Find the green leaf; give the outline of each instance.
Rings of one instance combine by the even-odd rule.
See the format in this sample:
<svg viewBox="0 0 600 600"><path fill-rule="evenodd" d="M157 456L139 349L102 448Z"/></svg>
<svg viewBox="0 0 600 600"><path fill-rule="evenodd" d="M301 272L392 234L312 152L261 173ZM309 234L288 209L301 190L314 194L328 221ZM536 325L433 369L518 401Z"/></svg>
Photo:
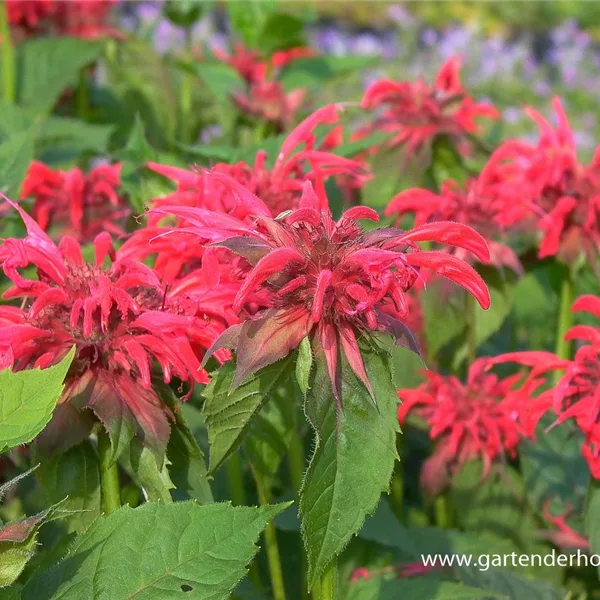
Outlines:
<svg viewBox="0 0 600 600"><path fill-rule="evenodd" d="M324 57L301 57L289 63L283 70L279 78L278 78L286 91L302 88L315 88L330 80L333 76L334 72L329 63Z"/></svg>
<svg viewBox="0 0 600 600"><path fill-rule="evenodd" d="M308 392L309 386L310 374L313 360L309 337L305 337L301 342L298 348L298 352L296 362L296 379L301 390L304 395Z"/></svg>
<svg viewBox="0 0 600 600"><path fill-rule="evenodd" d="M205 86L222 102L230 98L233 93L238 90L244 89L245 84L242 78L234 68L224 63L215 63L203 62L189 65L192 70L202 81Z"/></svg>
<svg viewBox="0 0 600 600"><path fill-rule="evenodd" d="M426 175L429 180L435 189L440 190L443 183L447 180L451 179L460 183L464 183L468 176L468 171L452 139L444 135L436 137L432 144L431 155L431 162Z"/></svg>
<svg viewBox="0 0 600 600"><path fill-rule="evenodd" d="M505 595L494 593L483 593L482 588L469 587L453 582L440 580L435 578L420 578L405 580L386 581L381 588L380 600L396 600L400 598L406 598L412 600L481 600L508 599Z"/></svg>
<svg viewBox="0 0 600 600"><path fill-rule="evenodd" d="M343 357L341 363L341 385L340 410L332 390L322 348L313 347L315 367L310 390L305 399L305 413L316 432L316 447L301 491L300 506L302 529L309 560L309 582L311 586L327 565L344 547L353 535L359 531L366 516L375 510L382 491L387 490L396 458L396 435L399 430L397 415L397 396L391 380L392 375L388 357L383 353L379 354L370 349L362 353L365 366L375 394L377 405L372 400L363 383L358 380Z"/></svg>
<svg viewBox="0 0 600 600"><path fill-rule="evenodd" d="M40 124L34 123L29 129L13 134L5 141L0 146L0 191L6 195L13 198L20 198L21 186L34 155L35 138Z"/></svg>
<svg viewBox="0 0 600 600"><path fill-rule="evenodd" d="M246 2L231 2L227 4L227 11L230 23L234 33L238 35L246 47L257 48L260 46L260 37L267 19L269 15L277 9L277 2L274 0L253 0Z"/></svg>
<svg viewBox="0 0 600 600"><path fill-rule="evenodd" d="M159 469L156 459L151 450L141 444L137 439L133 439L129 447L129 451L122 453L119 457L119 462L138 486L142 488L146 499L150 501L159 501L165 503L172 503L172 499L170 490L175 487L170 478L168 469L169 461L165 459L161 469Z"/></svg>
<svg viewBox="0 0 600 600"><path fill-rule="evenodd" d="M536 434L535 441L523 440L520 452L520 458L526 492L533 505L541 508L548 501L552 501L553 505L560 504L556 512L564 514L569 506L577 515L583 512L590 475L586 462L581 453L581 447L583 443L583 433L569 421L548 431L547 429L556 418L549 415L540 421Z"/></svg>
<svg viewBox="0 0 600 600"><path fill-rule="evenodd" d="M42 461L36 473L36 478L40 485L45 504L54 504L66 498L61 508L73 512L65 520L67 527L67 533L75 532L80 533L88 528L101 513L101 503L100 480L98 465L98 458L90 442L86 441L77 446L53 458Z"/></svg>
<svg viewBox="0 0 600 600"><path fill-rule="evenodd" d="M0 372L0 452L18 445L28 443L39 434L50 420L53 411L59 399L63 389L63 382L75 353L74 347L63 360L56 365L43 370L37 369L22 371L15 373L8 369Z"/></svg>
<svg viewBox="0 0 600 600"><path fill-rule="evenodd" d="M344 157L351 158L364 151L372 147L378 146L382 144L390 137L389 133L381 131L377 131L372 134L358 140L342 144L334 148L332 152L337 155Z"/></svg>
<svg viewBox="0 0 600 600"><path fill-rule="evenodd" d="M2 600L21 600L22 596L22 586L16 583L5 589L2 592Z"/></svg>
<svg viewBox="0 0 600 600"><path fill-rule="evenodd" d="M210 447L210 472L214 472L231 453L239 446L241 439L251 420L263 404L268 400L269 396L284 375L288 374L292 363L292 355L262 369L254 376L230 393L230 388L235 375L235 362L229 361L214 374L210 384L206 387L203 393L206 399L203 412L208 431Z"/></svg>
<svg viewBox="0 0 600 600"><path fill-rule="evenodd" d="M147 503L135 509L124 507L103 518L99 518L87 531L76 539L67 556L51 570L34 576L23 589L23 600L67 600L98 599L123 600L127 599L162 600L184 597L191 600L213 600L226 599L244 574L246 566L256 552L255 542L268 522L290 504L282 504L257 508L236 507L223 503L201 506L192 501L171 504Z"/></svg>
<svg viewBox="0 0 600 600"><path fill-rule="evenodd" d="M260 48L264 55L270 55L276 51L305 45L305 40L303 34L304 24L301 19L293 15L282 12L274 12L269 14L262 28L258 42Z"/></svg>
<svg viewBox="0 0 600 600"><path fill-rule="evenodd" d="M584 528L586 536L589 540L590 550L593 554L600 554L600 485L597 479L591 479L588 491L586 504ZM600 565L597 569L600 576Z"/></svg>
<svg viewBox="0 0 600 600"><path fill-rule="evenodd" d="M208 504L214 501L205 462L204 455L197 442L192 432L183 419L181 402L171 393L170 397L163 394L175 416L176 422L172 428L167 451L167 456L170 462L169 472L176 489L173 494L176 500L182 500L177 496L182 495L186 498L198 500L201 504Z"/></svg>
<svg viewBox="0 0 600 600"><path fill-rule="evenodd" d="M33 109L39 114L49 112L56 102L63 91L76 83L81 69L97 60L103 52L104 44L101 42L72 37L35 37L27 40L18 46L17 59L17 69L21 77L19 83L18 95L19 105Z"/></svg>

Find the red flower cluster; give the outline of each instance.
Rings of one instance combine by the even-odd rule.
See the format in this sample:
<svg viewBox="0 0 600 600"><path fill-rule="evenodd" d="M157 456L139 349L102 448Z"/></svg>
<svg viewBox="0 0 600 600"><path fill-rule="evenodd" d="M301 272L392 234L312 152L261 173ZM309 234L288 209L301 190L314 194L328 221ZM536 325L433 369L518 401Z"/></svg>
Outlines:
<svg viewBox="0 0 600 600"><path fill-rule="evenodd" d="M517 375L501 379L494 374L486 372L490 366L490 359L483 358L477 360L470 366L467 380L464 384L454 376L444 376L428 371L423 373L428 380L416 389L399 389L398 394L402 402L398 410L399 421L403 424L410 413L424 419L430 429L430 437L438 441L434 453L426 462L421 473L421 484L428 496L437 496L448 485L451 475L459 471L466 462L479 458L484 463L483 478L489 474L492 463L506 452L513 457L523 431L519 421L521 405L528 400L544 380L534 377L519 389L514 389L521 376Z"/></svg>
<svg viewBox="0 0 600 600"><path fill-rule="evenodd" d="M600 151L597 151L589 166L578 162L574 137L566 115L558 98L553 98L553 106L559 121L555 129L533 109L527 108L528 115L536 121L540 129L540 137L538 143L534 145L519 141L509 141L498 148L491 159L505 169L509 167L511 184L518 186L521 192L514 200L520 199L529 214L529 219L544 233L539 250L539 258L558 255L567 263L572 263L583 251L589 260L593 260L600 250Z"/></svg>
<svg viewBox="0 0 600 600"><path fill-rule="evenodd" d="M246 49L242 44L237 44L231 55L224 51L216 48L212 50L217 58L235 68L246 83L246 91L235 93L234 100L240 109L250 117L263 120L272 124L276 132L282 132L293 120L295 114L302 104L306 93L305 89L297 89L287 92L277 78L282 68L294 60L300 58L315 55L311 48L299 47L276 52L266 60L261 59L260 54L256 51Z"/></svg>
<svg viewBox="0 0 600 600"><path fill-rule="evenodd" d="M49 34L87 38L96 38L108 35L115 35L116 31L105 23L111 9L116 4L116 0L7 0L8 16L10 24L15 27L19 35L28 35Z"/></svg>
<svg viewBox="0 0 600 600"><path fill-rule="evenodd" d="M490 361L494 364L513 362L532 368L531 378L556 370L566 371L554 389L543 393L528 410L530 417L527 425L528 433L532 436L540 416L552 408L558 415L555 426L569 419L573 419L585 435L585 441L582 451L594 478L600 478L600 328L584 325L578 325L571 328L564 338L568 340L579 340L585 343L577 351L572 361L560 359L546 352L519 352L504 354ZM577 299L573 305L573 311L586 311L600 318L600 298L588 295Z"/></svg>
<svg viewBox="0 0 600 600"><path fill-rule="evenodd" d="M385 210L385 216L398 215L398 219L407 214L414 215L416 225L438 221L454 221L466 224L474 228L488 240L491 256L491 263L497 266L506 266L517 272L522 272L522 267L518 258L511 248L495 239L517 224L527 215L522 205L514 201L522 193L519 187L506 178L506 174L493 162L489 162L477 178L469 178L463 186L452 180L444 181L439 195L427 189L416 188L405 190L392 199ZM459 249L454 251L460 258L465 258L464 253Z"/></svg>
<svg viewBox="0 0 600 600"><path fill-rule="evenodd" d="M367 90L361 103L364 109L384 108L373 124L367 129L389 132L394 134L389 142L391 146L406 145L407 154L412 154L439 134L448 135L455 139L463 151L469 150L468 135L478 133L477 118L483 117L497 120L499 112L489 104L475 102L466 92L460 80L459 74L461 63L457 57L451 57L440 69L433 85L429 84L423 80L397 82L386 79L375 82Z"/></svg>
<svg viewBox="0 0 600 600"><path fill-rule="evenodd" d="M113 249L109 234L103 232L95 240L95 263L84 263L80 246L74 238L64 236L58 247L21 208L14 204L24 220L28 234L25 239L6 239L0 248L0 265L14 285L3 296L8 299L23 298L22 307L0 306L0 368L24 369L49 366L58 362L75 346L76 353L57 412L39 440L49 449L66 449L88 435L92 424L90 409L108 430L115 446L122 452L135 434L150 448L161 462L169 435L169 409L160 399L153 386L161 380L168 384L174 376L193 387L194 382L207 383L208 375L199 365L205 351L228 325L221 303L225 289L219 286L218 272L206 256L203 268L170 289L165 288L154 270L139 262L122 256ZM33 266L36 275L24 277L19 270ZM222 350L216 357L222 361L230 357ZM160 366L161 375L154 374L154 363Z"/></svg>
<svg viewBox="0 0 600 600"><path fill-rule="evenodd" d="M148 163L149 168L177 182L177 190L173 193L150 202L153 209L161 209L166 206L175 206L206 209L250 223L257 216L275 217L284 211L298 208L304 183L309 180L314 184L323 208L327 206L323 181L332 176L349 176L357 179L365 177L361 163L315 148L316 139L313 130L319 125L337 123L339 108L335 105L328 105L316 111L297 126L285 140L272 166L267 165L268 157L264 151L258 152L253 166L240 162L233 164L219 163L213 167L213 172L225 174L237 182L242 191L223 184L214 178L208 177L204 171L192 171L155 163ZM178 223L179 231L160 223L165 214L158 212L150 215L147 229L136 232L122 250L143 258L151 253L158 253L156 268L168 278L176 276L185 265L193 266L202 257L203 249L186 234L186 222L185 217ZM262 199L260 212L256 212L257 204L244 202L246 189ZM215 231L208 227L204 231L205 241L214 241Z"/></svg>
<svg viewBox="0 0 600 600"><path fill-rule="evenodd" d="M271 307L255 317L229 329L212 348L231 347L237 350L237 370L233 385L238 385L259 369L284 357L308 335L322 348L335 394L339 397L338 348L342 350L355 374L372 394L356 336L363 331L383 331L389 333L400 343L417 350L412 333L400 320L407 316L407 292L418 280L420 267L430 268L462 286L475 297L485 309L490 305L489 292L481 277L467 264L447 254L420 251L417 242L434 241L461 247L473 252L481 261L488 261L489 252L484 239L468 227L457 223L427 224L407 232L392 228L375 229L366 233L355 223L357 219L379 220L377 213L368 207L356 207L347 211L336 223L310 183L306 181L298 208L273 219L264 203L228 176L212 171L208 177L231 187L239 196L240 205L254 207L253 212L258 218L251 224L202 209L163 207L160 211L185 219L192 225L186 229L205 239L208 232L221 238L212 245L228 249L247 260L252 266L237 294L233 306L234 310L241 310L251 293L264 293L270 300Z"/></svg>
<svg viewBox="0 0 600 600"><path fill-rule="evenodd" d="M65 171L52 169L40 162L34 161L30 166L22 187L22 198L34 198L33 216L43 230L52 232L58 236L71 235L84 244L90 242L100 233L104 231L114 235L124 234L123 225L130 212L125 199L118 191L120 183L120 164L98 166L85 174L78 167Z"/></svg>

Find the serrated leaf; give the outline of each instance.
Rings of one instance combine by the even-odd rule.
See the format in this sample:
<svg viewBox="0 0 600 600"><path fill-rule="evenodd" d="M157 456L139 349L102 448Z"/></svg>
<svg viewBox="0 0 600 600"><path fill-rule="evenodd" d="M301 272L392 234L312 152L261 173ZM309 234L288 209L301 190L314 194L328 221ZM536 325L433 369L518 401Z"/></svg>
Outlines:
<svg viewBox="0 0 600 600"><path fill-rule="evenodd" d="M20 197L21 186L34 155L35 138L40 124L34 123L29 129L12 134L9 138L0 145L0 192L10 197L15 198Z"/></svg>
<svg viewBox="0 0 600 600"><path fill-rule="evenodd" d="M65 358L58 364L43 370L33 369L14 373L9 369L0 371L0 452L18 445L28 443L39 434L49 421L62 392L64 379L69 369L75 353L73 348Z"/></svg>
<svg viewBox="0 0 600 600"><path fill-rule="evenodd" d="M104 44L101 42L72 37L36 37L27 40L18 46L17 58L18 72L21 76L18 87L18 99L20 105L34 109L39 114L46 113L52 108L62 92L68 87L75 84L82 68L97 60L103 52Z"/></svg>
<svg viewBox="0 0 600 600"><path fill-rule="evenodd" d="M201 506L191 501L172 504L148 503L134 509L123 507L107 516L99 519L83 534L76 539L65 559L50 570L32 578L23 589L23 600L73 600L109 598L113 600L137 599L142 600L165 600L183 597L192 600L213 600L226 599L244 574L246 566L256 552L256 540L268 522L290 504L283 504L258 508L236 507L224 503Z"/></svg>
<svg viewBox="0 0 600 600"><path fill-rule="evenodd" d="M397 456L396 447L396 435L399 430L397 415L397 396L391 380L391 369L387 355L368 350L362 352L366 370L374 390L377 406L373 402L363 383L358 380L343 357L341 367L341 385L340 410L333 394L322 349L318 346L313 348L315 366L310 389L305 402L305 413L316 432L317 444L301 490L300 505L303 535L309 558L309 584L312 585L330 561L342 550L349 540L361 527L366 516L375 510L382 491L387 490Z"/></svg>
<svg viewBox="0 0 600 600"><path fill-rule="evenodd" d="M166 457L164 461L160 470L153 452L140 443L137 439L133 439L130 444L127 452L120 455L119 459L119 463L126 471L138 486L143 490L146 500L151 501L158 501L166 503L173 502L170 490L175 487L170 477L168 469L169 462Z"/></svg>
<svg viewBox="0 0 600 600"><path fill-rule="evenodd" d="M237 447L252 418L266 401L274 388L289 370L292 364L291 355L262 369L254 376L231 392L230 390L235 374L235 364L232 360L221 367L203 393L206 399L203 412L208 431L210 447L210 472L214 472Z"/></svg>
<svg viewBox="0 0 600 600"><path fill-rule="evenodd" d="M50 459L42 461L36 475L46 504L54 504L66 498L61 508L73 512L63 520L67 525L67 533L74 532L80 533L89 527L94 520L101 514L100 476L98 466L98 458L90 442L86 441L64 453Z"/></svg>
<svg viewBox="0 0 600 600"><path fill-rule="evenodd" d="M307 394L309 387L309 382L312 365L312 352L310 344L310 340L306 337L301 342L298 348L296 363L296 379L303 394Z"/></svg>

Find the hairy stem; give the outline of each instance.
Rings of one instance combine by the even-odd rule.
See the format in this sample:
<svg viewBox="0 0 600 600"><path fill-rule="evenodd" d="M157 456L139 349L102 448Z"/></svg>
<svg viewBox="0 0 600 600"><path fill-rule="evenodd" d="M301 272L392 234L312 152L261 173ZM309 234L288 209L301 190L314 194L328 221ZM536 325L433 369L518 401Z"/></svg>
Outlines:
<svg viewBox="0 0 600 600"><path fill-rule="evenodd" d="M282 569L275 526L272 522L269 522L264 531L265 542L272 590L272 596L274 600L285 600L286 596ZM271 498L271 494L260 472L253 469L258 495L260 506L269 505Z"/></svg>
<svg viewBox="0 0 600 600"><path fill-rule="evenodd" d="M0 35L2 51L3 97L9 103L14 103L16 99L15 54L10 32L10 28L8 20L8 8L6 0L0 2Z"/></svg>
<svg viewBox="0 0 600 600"><path fill-rule="evenodd" d="M313 596L314 600L337 600L337 580L338 576L337 571L337 560L334 558L323 573L320 578L313 587Z"/></svg>
<svg viewBox="0 0 600 600"><path fill-rule="evenodd" d="M566 333L571 327L573 323L573 314L571 310L575 293L573 280L570 273L567 273L561 283L559 317L555 353L560 358L567 359L571 358L572 343L564 339ZM561 372L557 371L554 375L556 383L561 376Z"/></svg>
<svg viewBox="0 0 600 600"><path fill-rule="evenodd" d="M106 431L101 427L98 432L98 449L101 485L103 509L105 514L109 514L118 509L121 505L121 499L118 466L115 462L111 462L111 445L109 437Z"/></svg>

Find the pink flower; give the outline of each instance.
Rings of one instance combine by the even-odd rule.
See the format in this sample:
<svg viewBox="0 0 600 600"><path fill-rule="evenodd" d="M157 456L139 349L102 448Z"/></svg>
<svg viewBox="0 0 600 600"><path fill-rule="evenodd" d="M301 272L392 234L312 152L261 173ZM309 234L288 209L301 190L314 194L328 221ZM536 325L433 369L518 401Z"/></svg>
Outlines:
<svg viewBox="0 0 600 600"><path fill-rule="evenodd" d="M498 120L499 113L492 105L475 102L467 93L460 81L459 73L461 64L458 57L451 57L441 68L432 86L421 79L414 82L404 81L396 82L386 79L377 81L368 88L362 100L362 105L364 109L384 108L369 129L386 131L395 134L389 142L391 146L406 145L407 154L412 155L436 136L443 134L453 137L463 146L468 145L467 134L476 134L479 130L476 119L481 117Z"/></svg>
<svg viewBox="0 0 600 600"><path fill-rule="evenodd" d="M542 531L538 533L539 537L550 540L556 546L561 549L569 549L574 548L589 549L589 541L582 535L573 529L567 524L566 520L572 512L572 507L569 506L564 514L555 516L551 514L550 509L551 501L549 500L544 504L543 511L544 519L556 527L557 531Z"/></svg>
<svg viewBox="0 0 600 600"><path fill-rule="evenodd" d="M402 402L398 410L399 421L404 423L409 414L414 414L424 420L430 429L430 437L437 441L435 452L425 463L421 475L421 485L429 496L434 497L441 493L448 484L451 476L458 471L465 463L480 458L483 463L483 477L487 477L494 461L506 453L514 456L522 431L518 421L518 408L542 382L538 380L531 386L515 391L514 387L521 375L500 379L494 374L485 372L490 360L483 358L475 361L469 369L467 382L463 383L454 376L444 376L428 371L423 373L428 380L415 389L399 389L398 394Z"/></svg>
<svg viewBox="0 0 600 600"><path fill-rule="evenodd" d="M589 165L583 165L578 161L574 136L559 98L554 98L552 102L559 124L554 128L532 108L527 108L527 114L538 124L541 133L538 143L534 145L518 141L509 141L498 148L492 159L512 169L513 182L521 188L521 204L528 209L529 219L543 234L539 250L539 258L558 255L567 263L572 263L583 252L592 261L600 250L600 153L598 150Z"/></svg>
<svg viewBox="0 0 600 600"><path fill-rule="evenodd" d="M272 307L240 325L229 328L213 348L232 347L237 350L237 370L233 385L238 385L259 369L284 357L307 336L314 338L323 350L334 392L339 398L338 379L338 345L344 353L355 374L372 394L356 336L373 331L387 331L400 343L417 350L414 339L408 328L399 320L407 317L407 292L417 281L421 267L430 268L464 287L487 309L490 302L488 289L479 275L467 264L447 254L419 251L418 242L433 240L462 247L474 253L484 262L490 255L485 240L470 228L457 223L428 224L407 232L392 228L377 229L366 233L356 224L357 219L379 220L377 213L368 207L356 207L347 211L337 222L307 181L298 208L273 219L264 203L229 177L213 171L210 177L231 187L239 196L240 204L254 207L255 223L247 223L201 209L163 207L161 211L187 220L192 225L187 229L204 239L212 237L214 246L226 248L247 260L253 267L246 276L233 304L234 310L240 310L252 293L265 292L271 299Z"/></svg>
<svg viewBox="0 0 600 600"><path fill-rule="evenodd" d="M120 164L98 166L86 174L76 167L66 171L52 169L40 162L34 161L30 166L22 187L22 198L32 197L34 201L32 214L43 230L51 232L58 236L69 235L84 243L92 241L100 233L104 231L121 236L124 232L123 226L130 212L124 197L118 191L120 184Z"/></svg>
<svg viewBox="0 0 600 600"><path fill-rule="evenodd" d="M175 377L190 386L208 381L207 373L199 366L204 352L227 326L228 318L221 306L228 289L219 287L218 272L206 258L204 268L168 289L163 286L155 271L140 262L122 257L113 248L109 235L103 232L94 240L95 262L84 262L80 246L74 238L65 235L57 246L21 208L14 204L25 222L28 235L23 239L6 239L0 248L0 265L13 286L3 294L5 299L24 298L21 307L0 306L0 366L17 370L49 366L58 362L75 346L76 352L57 411L39 441L49 450L66 449L88 435L95 415L110 433L114 446L123 452L132 436L136 436L154 452L160 464L169 437L171 412L155 390L158 381L168 383ZM222 362L230 357L226 350L215 355ZM161 370L155 373L155 363Z"/></svg>

